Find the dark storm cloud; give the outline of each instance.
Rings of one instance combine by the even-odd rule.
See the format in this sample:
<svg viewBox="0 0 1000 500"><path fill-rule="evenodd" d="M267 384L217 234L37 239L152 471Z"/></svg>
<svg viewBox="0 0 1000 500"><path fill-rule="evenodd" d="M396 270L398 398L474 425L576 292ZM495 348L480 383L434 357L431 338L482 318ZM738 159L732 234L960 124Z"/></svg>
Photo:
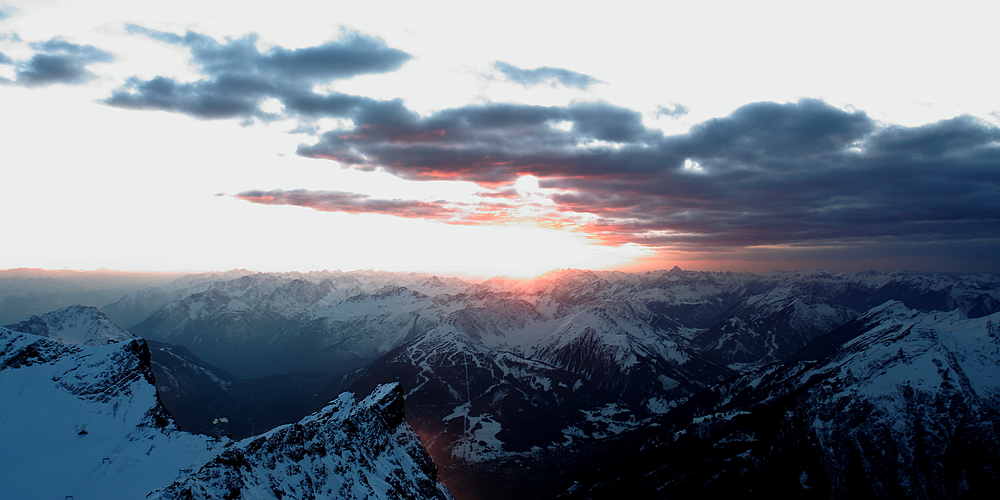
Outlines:
<svg viewBox="0 0 1000 500"><path fill-rule="evenodd" d="M317 144L299 147L299 155L332 159L363 168L384 168L402 177L418 179L449 178L485 183L514 181L518 173L534 173L541 177L584 174L599 175L603 158L611 152L619 157L628 155L607 144L621 145L626 152L656 142L663 134L644 128L639 112L603 103L579 103L564 107L552 107L497 103L442 110L425 118L407 110L399 102L382 103L352 115L354 129L325 132ZM643 164L619 162L624 170L642 168Z"/></svg>
<svg viewBox="0 0 1000 500"><path fill-rule="evenodd" d="M83 84L98 77L86 67L96 63L111 62L114 58L111 54L90 45L77 45L57 37L47 41L28 44L35 52L30 59L23 61L15 61L8 57L0 54L0 63L15 66L15 81L1 79L5 83L28 87L37 87L58 84L66 84L70 85Z"/></svg>
<svg viewBox="0 0 1000 500"><path fill-rule="evenodd" d="M717 249L763 245L836 245L887 237L910 241L992 239L1000 230L1000 129L967 115L919 127L880 127L862 111L844 111L814 99L792 103L759 102L742 106L727 116L703 122L684 134L669 136L644 127L638 112L604 103L575 104L563 107L493 104L447 109L422 118L396 104L386 113L356 116L353 128L326 132L315 145L299 147L301 155L334 159L364 169L380 168L404 178L465 180L493 186L509 184L525 173L540 177L542 187L564 190L550 196L565 216L593 214L600 218L582 229L610 243L637 242L650 245Z"/></svg>
<svg viewBox="0 0 1000 500"><path fill-rule="evenodd" d="M577 88L583 90L596 83L602 82L588 75L560 68L542 67L531 69L523 69L505 62L497 61L494 65L495 69L502 73L508 80L522 85L526 87L548 82L552 87L557 84L567 87Z"/></svg>
<svg viewBox="0 0 1000 500"><path fill-rule="evenodd" d="M292 49L274 47L264 52L258 51L256 34L220 43L205 35L189 31L184 36L130 25L128 31L167 43L187 47L204 78L194 82L182 82L162 76L147 80L132 77L104 101L109 105L128 108L168 110L207 119L234 118L270 120L279 117L260 109L261 103L270 98L278 99L286 108L285 113L294 115L342 117L357 112L359 107L377 105L377 101L338 93L318 94L311 90L314 85L361 75L394 71L413 56L387 46L382 40L356 33L349 33L338 40L311 47Z"/></svg>

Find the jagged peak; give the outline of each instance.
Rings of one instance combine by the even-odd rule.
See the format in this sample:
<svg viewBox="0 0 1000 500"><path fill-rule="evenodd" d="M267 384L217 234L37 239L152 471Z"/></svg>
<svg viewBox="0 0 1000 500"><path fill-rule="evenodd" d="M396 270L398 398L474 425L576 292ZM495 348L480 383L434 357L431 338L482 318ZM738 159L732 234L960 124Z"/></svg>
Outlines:
<svg viewBox="0 0 1000 500"><path fill-rule="evenodd" d="M379 385L372 393L361 402L361 406L366 406L383 416L390 428L395 428L404 420L404 400L402 386L397 382Z"/></svg>

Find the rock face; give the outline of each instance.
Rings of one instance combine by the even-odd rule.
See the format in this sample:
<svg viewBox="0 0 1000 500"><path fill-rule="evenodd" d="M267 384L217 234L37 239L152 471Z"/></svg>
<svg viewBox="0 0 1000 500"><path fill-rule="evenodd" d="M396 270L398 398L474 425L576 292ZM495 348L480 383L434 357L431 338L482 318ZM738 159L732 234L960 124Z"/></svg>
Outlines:
<svg viewBox="0 0 1000 500"><path fill-rule="evenodd" d="M969 320L963 312L921 313L896 302L889 302L864 313L852 326L859 333L822 360L773 365L712 387L647 426L620 438L569 480L563 493L567 498L610 498L627 484L634 498L730 498L735 495L808 498L990 498L1000 493L1000 411L1000 313Z"/></svg>
<svg viewBox="0 0 1000 500"><path fill-rule="evenodd" d="M146 343L140 339L99 346L71 345L32 334L0 329L0 439L4 451L0 456L0 485L10 498L188 498L197 493L202 498L451 498L436 476L436 468L413 432L402 419L402 400L399 386L382 386L359 403L349 394L342 394L331 405L297 423L236 443L180 431L157 399Z"/></svg>

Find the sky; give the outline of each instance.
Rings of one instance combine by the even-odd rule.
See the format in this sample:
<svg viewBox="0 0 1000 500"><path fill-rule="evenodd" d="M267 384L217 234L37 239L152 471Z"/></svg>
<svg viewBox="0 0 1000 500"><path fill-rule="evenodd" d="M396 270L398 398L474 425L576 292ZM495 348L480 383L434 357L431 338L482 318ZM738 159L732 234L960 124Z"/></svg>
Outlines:
<svg viewBox="0 0 1000 500"><path fill-rule="evenodd" d="M559 268L649 270L670 268L745 271L819 268L840 271L900 269L1000 273L1000 72L995 63L995 24L1000 8L987 2L615 2L394 2L288 1L250 4L228 1L0 0L0 207L4 234L0 267L155 271L367 269L528 276Z"/></svg>

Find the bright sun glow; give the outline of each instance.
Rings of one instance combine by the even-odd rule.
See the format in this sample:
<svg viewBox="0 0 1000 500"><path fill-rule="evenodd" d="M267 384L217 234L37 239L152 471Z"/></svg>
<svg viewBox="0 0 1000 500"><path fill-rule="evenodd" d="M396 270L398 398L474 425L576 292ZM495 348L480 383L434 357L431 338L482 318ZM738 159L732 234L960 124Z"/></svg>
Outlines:
<svg viewBox="0 0 1000 500"><path fill-rule="evenodd" d="M621 267L636 259L653 253L651 249L633 244L611 247L596 244L586 237L568 230L542 228L530 223L498 226L480 230L484 236L478 251L464 257L456 255L457 261L443 264L441 271L462 271L487 275L505 275L513 277L530 277L559 268L599 269ZM433 260L433 255L426 255L424 259ZM455 264L453 269L447 268Z"/></svg>

